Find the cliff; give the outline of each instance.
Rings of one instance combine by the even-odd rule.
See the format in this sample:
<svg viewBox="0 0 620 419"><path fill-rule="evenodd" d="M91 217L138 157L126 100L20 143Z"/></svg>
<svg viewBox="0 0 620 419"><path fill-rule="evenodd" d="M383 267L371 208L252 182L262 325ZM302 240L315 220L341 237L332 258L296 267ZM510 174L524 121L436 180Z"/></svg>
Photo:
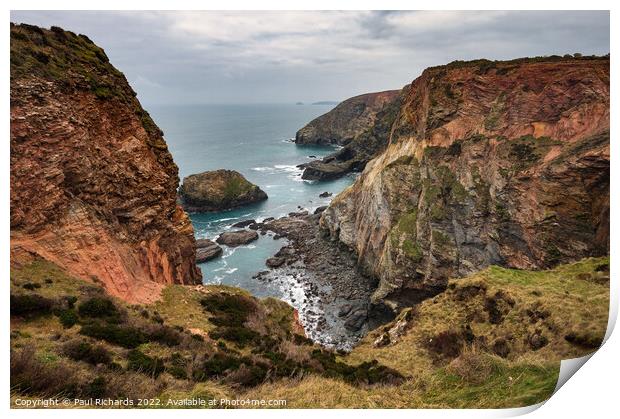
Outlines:
<svg viewBox="0 0 620 419"><path fill-rule="evenodd" d="M337 196L321 218L321 225L333 239L343 242L357 253L360 264L380 281L372 300L386 303L394 308L414 304L445 289L448 278L466 275L492 264L518 268L540 269L589 256L606 255L609 248L609 58L569 58L551 57L500 62L487 61L459 62L428 69L402 92L402 103L388 130L387 149L368 164L356 183Z"/></svg>
<svg viewBox="0 0 620 419"><path fill-rule="evenodd" d="M296 144L341 144L343 148L320 160L316 160L299 166L305 170L301 178L308 180L325 180L337 178L350 172L363 170L366 163L384 149L387 144L387 129L391 123L393 117L400 106L401 90L394 90L382 92L365 94L351 98L343 102L329 112L317 118L296 133Z"/></svg>
<svg viewBox="0 0 620 419"><path fill-rule="evenodd" d="M124 76L110 64L104 51L86 37L54 27L50 31L33 26L11 24L11 175L11 248L13 264L23 263L36 255L56 264L76 276L102 284L109 293L130 301L144 302L157 299L163 283L199 284L202 275L195 265L195 244L192 225L187 215L176 203L178 172L159 129L141 106Z"/></svg>
<svg viewBox="0 0 620 419"><path fill-rule="evenodd" d="M362 133L375 122L377 114L385 105L393 100L399 94L398 90L380 92L364 94L347 99L325 114L317 117L297 132L295 142L299 144L326 144L345 145L352 141L355 137Z"/></svg>

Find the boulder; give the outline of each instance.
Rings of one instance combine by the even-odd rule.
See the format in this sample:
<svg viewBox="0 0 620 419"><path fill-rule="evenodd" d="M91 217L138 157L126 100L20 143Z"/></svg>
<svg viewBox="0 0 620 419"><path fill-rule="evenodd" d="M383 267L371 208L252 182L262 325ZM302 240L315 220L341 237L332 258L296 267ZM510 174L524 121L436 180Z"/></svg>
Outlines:
<svg viewBox="0 0 620 419"><path fill-rule="evenodd" d="M332 193L326 191L324 192L320 194L319 193L319 197L324 198L331 197L332 195Z"/></svg>
<svg viewBox="0 0 620 419"><path fill-rule="evenodd" d="M348 315L351 311L352 309L352 305L348 304L343 304L345 305L341 306L338 312L338 317L344 317Z"/></svg>
<svg viewBox="0 0 620 419"><path fill-rule="evenodd" d="M220 235L216 240L217 243L226 245L230 247L235 247L246 244L258 239L258 232L251 230L236 230L238 231L225 232Z"/></svg>
<svg viewBox="0 0 620 419"><path fill-rule="evenodd" d="M253 219L248 219L250 220L245 220L232 224L231 228L232 227L237 228L244 228L251 225L251 224L255 224L257 222Z"/></svg>
<svg viewBox="0 0 620 419"><path fill-rule="evenodd" d="M196 255L196 263L202 263L211 260L221 255L223 251L221 247L214 242L208 239L201 239L196 241L196 248L197 246Z"/></svg>
<svg viewBox="0 0 620 419"><path fill-rule="evenodd" d="M328 207L329 206L321 206L317 208L316 208L313 214L320 214L324 212Z"/></svg>
<svg viewBox="0 0 620 419"><path fill-rule="evenodd" d="M367 319L367 311L362 308L358 308L350 314L347 320L345 321L344 326L347 330L354 332L359 331L363 326Z"/></svg>
<svg viewBox="0 0 620 419"><path fill-rule="evenodd" d="M308 211L306 210L302 210L304 211L292 212L288 213L288 216L291 217L300 217L308 215Z"/></svg>
<svg viewBox="0 0 620 419"><path fill-rule="evenodd" d="M277 268L281 266L286 262L286 258L282 257L272 257L266 260L266 265L271 268Z"/></svg>
<svg viewBox="0 0 620 419"><path fill-rule="evenodd" d="M226 210L258 202L267 199L267 194L257 186L248 181L237 171L223 170L210 171L185 177L179 191L179 196L181 204L186 210L194 212L209 212Z"/></svg>

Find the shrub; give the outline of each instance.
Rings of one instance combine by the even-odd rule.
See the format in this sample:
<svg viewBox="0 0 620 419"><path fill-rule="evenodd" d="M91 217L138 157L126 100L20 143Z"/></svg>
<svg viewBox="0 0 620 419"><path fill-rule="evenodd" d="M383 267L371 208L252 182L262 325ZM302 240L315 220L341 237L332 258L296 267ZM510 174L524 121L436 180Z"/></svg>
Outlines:
<svg viewBox="0 0 620 419"><path fill-rule="evenodd" d="M368 362L364 362L356 366L353 366L342 362L336 361L334 353L319 349L312 351L312 358L319 361L323 369L323 375L332 378L340 378L349 383L358 385L361 384L371 385L376 384L385 384L396 385L402 383L404 377L397 371L382 365L375 360Z"/></svg>
<svg viewBox="0 0 620 419"><path fill-rule="evenodd" d="M57 314L60 321L62 325L66 328L70 328L78 323L79 319L77 314L74 309L66 309L58 312Z"/></svg>
<svg viewBox="0 0 620 419"><path fill-rule="evenodd" d="M78 390L79 386L77 382L75 370L62 363L45 363L37 359L33 348L26 348L19 351L11 351L10 360L10 385L12 391L17 391L21 394L26 395L75 397L79 395Z"/></svg>
<svg viewBox="0 0 620 419"><path fill-rule="evenodd" d="M74 360L86 362L93 365L102 364L107 365L111 363L111 357L108 351L102 345L93 345L83 340L72 340L63 345L62 350L63 354Z"/></svg>
<svg viewBox="0 0 620 419"><path fill-rule="evenodd" d="M145 335L138 329L124 325L120 325L96 323L81 326L80 334L101 340L130 349L132 349L147 341Z"/></svg>
<svg viewBox="0 0 620 419"><path fill-rule="evenodd" d="M260 335L256 332L247 328L243 327L219 327L209 333L209 335L213 340L223 339L229 341L234 342L241 347L243 347L252 342L256 340Z"/></svg>
<svg viewBox="0 0 620 419"><path fill-rule="evenodd" d="M171 365L165 370L169 373L174 377L178 379L188 379L188 375L186 370L187 362L180 353L176 352L171 355L170 361Z"/></svg>
<svg viewBox="0 0 620 419"><path fill-rule="evenodd" d="M267 366L258 364L250 365L241 364L239 368L232 372L227 376L226 381L236 386L249 387L256 386L264 382L269 371Z"/></svg>
<svg viewBox="0 0 620 419"><path fill-rule="evenodd" d="M599 333L596 333L590 330L581 330L577 331L573 330L566 334L564 338L568 342L575 345L588 349L595 349L601 346L603 339L603 335Z"/></svg>
<svg viewBox="0 0 620 419"><path fill-rule="evenodd" d="M96 318L109 317L114 317L118 316L118 311L116 307L112 301L108 298L102 297L93 297L79 305L78 311L81 316Z"/></svg>
<svg viewBox="0 0 620 419"><path fill-rule="evenodd" d="M178 346L181 342L181 335L173 328L166 326L161 325L153 328L148 334L148 340L152 341L156 341L169 346Z"/></svg>
<svg viewBox="0 0 620 419"><path fill-rule="evenodd" d="M313 345L314 343L313 341L305 336L300 335L296 333L294 334L293 335L293 342L297 345Z"/></svg>
<svg viewBox="0 0 620 419"><path fill-rule="evenodd" d="M187 372L184 367L174 365L167 368L166 371L173 376L173 377L177 379L181 379L185 380L189 378Z"/></svg>
<svg viewBox="0 0 620 419"><path fill-rule="evenodd" d="M193 378L197 381L204 381L210 378L218 377L222 376L225 372L238 369L243 363L250 365L254 364L248 357L236 357L231 355L220 353L216 353L209 359L204 362L201 368L195 369L193 372Z"/></svg>
<svg viewBox="0 0 620 419"><path fill-rule="evenodd" d="M202 298L200 302L204 309L215 315L209 320L218 327L209 333L209 336L215 340L222 339L236 343L242 347L255 340L260 336L257 332L246 327L245 324L251 314L256 312L258 308L255 301L250 297L240 295L224 294L213 294Z"/></svg>
<svg viewBox="0 0 620 419"><path fill-rule="evenodd" d="M424 342L426 349L434 355L439 357L450 358L448 359L456 358L460 354L463 347L463 338L461 333L451 330L443 331Z"/></svg>
<svg viewBox="0 0 620 419"><path fill-rule="evenodd" d="M165 369L163 360L159 358L149 356L137 349L132 349L128 355L128 369L140 372L146 375L156 377L160 375Z"/></svg>
<svg viewBox="0 0 620 419"><path fill-rule="evenodd" d="M212 323L221 326L242 326L247 319L250 313L255 312L257 308L256 304L251 298L237 295L223 294L213 294L200 299L200 303L205 310L215 315L215 317L211 319Z"/></svg>
<svg viewBox="0 0 620 419"><path fill-rule="evenodd" d="M65 300L69 309L73 309L77 301L77 297L73 296L68 296L64 297Z"/></svg>
<svg viewBox="0 0 620 419"><path fill-rule="evenodd" d="M11 315L29 317L33 317L50 314L54 304L53 300L41 296L37 294L22 294L18 295L10 295L10 311Z"/></svg>
<svg viewBox="0 0 620 419"><path fill-rule="evenodd" d="M164 323L164 320L158 312L154 312L152 319L155 323L162 324Z"/></svg>
<svg viewBox="0 0 620 419"><path fill-rule="evenodd" d="M490 357L481 352L474 347L463 351L460 356L454 359L447 367L447 371L459 377L469 383L477 385L484 383L489 377L492 374L495 367Z"/></svg>
<svg viewBox="0 0 620 419"><path fill-rule="evenodd" d="M29 282L22 285L22 288L29 290L33 290L41 288L41 286L39 283L35 283Z"/></svg>
<svg viewBox="0 0 620 419"><path fill-rule="evenodd" d="M84 387L82 394L84 397L97 398L104 398L106 391L107 383L104 377L101 376L97 377L85 386Z"/></svg>

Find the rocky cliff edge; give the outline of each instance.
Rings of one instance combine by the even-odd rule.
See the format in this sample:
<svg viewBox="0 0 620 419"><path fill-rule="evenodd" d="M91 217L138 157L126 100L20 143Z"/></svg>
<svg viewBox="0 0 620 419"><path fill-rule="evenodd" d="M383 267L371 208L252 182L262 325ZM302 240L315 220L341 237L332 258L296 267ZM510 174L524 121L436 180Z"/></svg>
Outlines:
<svg viewBox="0 0 620 419"><path fill-rule="evenodd" d="M346 244L357 253L360 264L380 281L372 300L397 307L414 304L445 289L447 278L467 275L491 264L519 268L540 269L589 256L606 255L609 246L609 57L560 58L545 57L501 62L486 61L460 62L428 69L404 90L401 106L389 129L387 149L368 164L356 183L336 197L321 219L322 228L333 238Z"/></svg>
<svg viewBox="0 0 620 419"><path fill-rule="evenodd" d="M123 74L111 65L104 51L86 37L53 26L50 31L29 25L11 25L11 173L11 251L13 264L24 263L34 255L47 259L79 277L102 284L112 294L132 302L147 302L158 298L162 283L200 284L201 274L195 264L195 244L191 222L183 209L176 204L176 191L179 180L176 166L159 129L141 106Z"/></svg>

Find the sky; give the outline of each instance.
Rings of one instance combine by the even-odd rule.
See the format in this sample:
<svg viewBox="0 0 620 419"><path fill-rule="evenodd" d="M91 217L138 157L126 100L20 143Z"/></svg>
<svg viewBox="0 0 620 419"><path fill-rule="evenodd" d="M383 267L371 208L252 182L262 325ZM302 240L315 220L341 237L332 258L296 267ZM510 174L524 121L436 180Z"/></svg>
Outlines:
<svg viewBox="0 0 620 419"><path fill-rule="evenodd" d="M143 104L305 103L328 100L339 101L362 93L400 88L414 80L426 67L476 58L507 59L529 56L575 53L603 55L609 52L610 19L608 11L439 11L296 11L286 12L268 11L256 12L234 11L11 11L11 21L49 27L53 25L86 35L105 50L113 65L124 73Z"/></svg>

